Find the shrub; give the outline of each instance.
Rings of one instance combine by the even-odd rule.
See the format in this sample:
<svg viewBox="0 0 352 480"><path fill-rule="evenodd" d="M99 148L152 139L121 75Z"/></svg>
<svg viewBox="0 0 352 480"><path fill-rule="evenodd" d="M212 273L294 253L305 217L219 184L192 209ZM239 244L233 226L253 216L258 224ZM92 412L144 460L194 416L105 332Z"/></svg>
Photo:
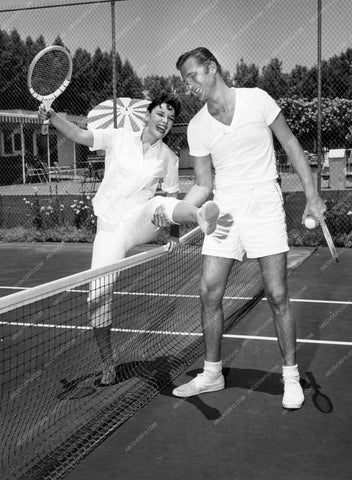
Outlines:
<svg viewBox="0 0 352 480"><path fill-rule="evenodd" d="M79 229L74 226L58 226L45 229L38 229L34 227L16 227L9 229L0 229L0 241L7 242L83 242L92 242L94 239L94 233L84 228Z"/></svg>
<svg viewBox="0 0 352 480"><path fill-rule="evenodd" d="M83 227L92 232L96 232L96 216L95 218L91 197L83 192L78 199L74 199L71 207L74 213L74 225L79 229Z"/></svg>
<svg viewBox="0 0 352 480"><path fill-rule="evenodd" d="M342 196L342 198L334 199L330 199L327 203L326 221L329 227L330 232L333 237L352 233L352 194L349 192Z"/></svg>
<svg viewBox="0 0 352 480"><path fill-rule="evenodd" d="M50 187L50 197L43 197L39 195L36 187L34 187L34 196L28 197L24 197L23 200L27 208L27 213L26 215L29 221L29 224L38 229L44 229L59 225L65 225L65 219L64 212L65 206L61 203L59 195L57 193L57 186L56 189L56 193L54 196Z"/></svg>

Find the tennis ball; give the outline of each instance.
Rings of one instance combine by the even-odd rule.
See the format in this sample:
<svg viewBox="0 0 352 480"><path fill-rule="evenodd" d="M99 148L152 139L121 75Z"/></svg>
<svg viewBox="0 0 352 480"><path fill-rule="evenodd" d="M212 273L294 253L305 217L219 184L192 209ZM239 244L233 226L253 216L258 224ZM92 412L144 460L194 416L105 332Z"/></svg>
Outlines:
<svg viewBox="0 0 352 480"><path fill-rule="evenodd" d="M304 224L307 229L314 229L317 225L316 220L312 217L308 216L305 220Z"/></svg>

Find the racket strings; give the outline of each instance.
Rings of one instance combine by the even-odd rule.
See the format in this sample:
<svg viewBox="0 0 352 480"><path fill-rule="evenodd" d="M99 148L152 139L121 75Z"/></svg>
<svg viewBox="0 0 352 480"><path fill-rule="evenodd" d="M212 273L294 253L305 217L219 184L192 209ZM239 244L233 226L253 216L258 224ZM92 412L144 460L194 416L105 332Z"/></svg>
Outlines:
<svg viewBox="0 0 352 480"><path fill-rule="evenodd" d="M59 88L68 77L70 70L70 58L63 52L51 51L40 57L35 65L34 65L31 76L31 85L34 91L39 95L44 96L48 96L54 93Z"/></svg>

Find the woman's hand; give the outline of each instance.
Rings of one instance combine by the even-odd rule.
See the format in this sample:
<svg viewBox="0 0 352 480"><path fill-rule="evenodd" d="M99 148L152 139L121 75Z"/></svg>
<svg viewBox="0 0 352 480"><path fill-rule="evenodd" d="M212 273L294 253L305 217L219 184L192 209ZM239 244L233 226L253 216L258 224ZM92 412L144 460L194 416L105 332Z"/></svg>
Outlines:
<svg viewBox="0 0 352 480"><path fill-rule="evenodd" d="M50 119L55 112L54 111L52 108L46 109L45 105L43 104L41 104L38 110L38 115L39 119L43 122Z"/></svg>
<svg viewBox="0 0 352 480"><path fill-rule="evenodd" d="M167 227L171 225L172 223L168 218L166 214L165 209L163 205L161 205L156 208L153 216L152 223L158 227L162 228L163 227Z"/></svg>

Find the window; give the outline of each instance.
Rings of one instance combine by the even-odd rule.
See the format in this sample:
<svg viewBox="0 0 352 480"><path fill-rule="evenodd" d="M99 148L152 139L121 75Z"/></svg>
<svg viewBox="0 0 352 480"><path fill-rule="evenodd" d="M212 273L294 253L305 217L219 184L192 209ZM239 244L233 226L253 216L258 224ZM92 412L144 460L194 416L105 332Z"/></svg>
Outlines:
<svg viewBox="0 0 352 480"><path fill-rule="evenodd" d="M14 132L13 135L13 149L14 153L20 153L22 150L21 133L19 132Z"/></svg>
<svg viewBox="0 0 352 480"><path fill-rule="evenodd" d="M16 130L17 131L8 131L4 130L2 134L3 138L3 154L6 155L18 154L21 153L22 148L21 147L21 135L20 131Z"/></svg>
<svg viewBox="0 0 352 480"><path fill-rule="evenodd" d="M3 132L3 147L4 155L9 155L13 153L12 148L12 133L8 131L4 131L6 132Z"/></svg>

